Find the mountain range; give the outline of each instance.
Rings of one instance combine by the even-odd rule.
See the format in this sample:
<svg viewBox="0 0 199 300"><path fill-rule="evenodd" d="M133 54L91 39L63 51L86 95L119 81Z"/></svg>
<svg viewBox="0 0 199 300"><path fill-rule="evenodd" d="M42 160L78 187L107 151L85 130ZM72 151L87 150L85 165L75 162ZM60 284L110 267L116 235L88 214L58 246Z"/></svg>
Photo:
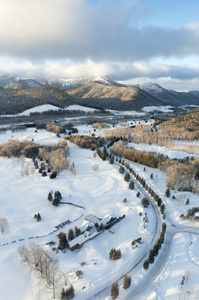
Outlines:
<svg viewBox="0 0 199 300"><path fill-rule="evenodd" d="M137 84L129 86L119 83L105 77L93 78L93 77L65 79L57 78L43 78L39 77L31 78L21 78L16 75L13 74L9 75L0 76L0 96L1 114L11 114L18 113L33 107L44 104L52 104L62 108L69 106L67 105L77 104L102 109L125 110L139 110L146 106L161 106L170 105L174 106L189 105L195 105L199 106L199 91L182 92L178 92L166 89L157 84L153 83Z"/></svg>

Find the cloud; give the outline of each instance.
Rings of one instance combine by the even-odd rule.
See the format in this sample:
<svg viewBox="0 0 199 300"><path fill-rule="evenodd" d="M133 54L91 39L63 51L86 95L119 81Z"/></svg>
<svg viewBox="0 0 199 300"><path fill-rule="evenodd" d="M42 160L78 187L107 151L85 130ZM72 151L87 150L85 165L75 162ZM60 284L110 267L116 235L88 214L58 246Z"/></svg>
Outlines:
<svg viewBox="0 0 199 300"><path fill-rule="evenodd" d="M126 80L135 78L139 77L150 78L153 80L157 80L159 78L168 78L168 77L179 80L191 80L199 77L199 68L192 68L158 63L140 62L130 63L95 62L97 61L88 60L80 62L69 61L65 61L44 63L35 63L19 61L14 65L10 64L9 66L6 60L3 64L3 59L0 58L1 72L12 73L16 73L22 76L29 76L29 77L38 75L48 77L60 77L64 78L79 77L107 76L115 80Z"/></svg>
<svg viewBox="0 0 199 300"><path fill-rule="evenodd" d="M73 1L69 0L0 0L1 9L0 12L0 39L1 43L0 54L12 58L25 58L33 62L49 59L69 59L79 61L83 60L104 61L123 61L127 62L146 59L147 60L157 56L167 57L174 56L182 56L192 54L199 54L199 28L198 23L191 24L180 28L164 28L152 26L139 27L139 20L148 12L136 2L128 0L118 1L107 0L104 6L104 1L97 1L97 5L90 5L84 0L77 0Z"/></svg>

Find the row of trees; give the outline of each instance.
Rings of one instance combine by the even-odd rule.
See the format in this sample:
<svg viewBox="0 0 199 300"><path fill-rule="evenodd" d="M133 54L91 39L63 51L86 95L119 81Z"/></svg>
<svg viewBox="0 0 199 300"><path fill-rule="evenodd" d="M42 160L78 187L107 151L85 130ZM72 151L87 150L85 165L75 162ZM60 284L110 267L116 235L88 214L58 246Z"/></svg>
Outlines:
<svg viewBox="0 0 199 300"><path fill-rule="evenodd" d="M198 173L199 165L199 159L183 160L172 160L166 159L168 160L163 159L158 156L140 151L126 148L122 150L122 155L129 160L140 163L144 163L146 165L153 167L158 167L167 174L167 184L169 188L175 189L181 191L190 191L195 192L199 187L199 171ZM118 156L118 151L119 145L112 147L114 154ZM124 167L123 169L121 165L120 172L123 173L124 171ZM122 163L123 159L120 158L118 161ZM145 158L147 160L144 162ZM128 155L125 154L128 153Z"/></svg>
<svg viewBox="0 0 199 300"><path fill-rule="evenodd" d="M62 231L59 235L59 244L58 248L61 250L65 249L67 245L67 241L71 241L72 240L80 235L81 235L81 231L76 225L74 229L72 228L68 230L67 237L66 234L63 232Z"/></svg>
<svg viewBox="0 0 199 300"><path fill-rule="evenodd" d="M116 155L120 157L124 156L123 157L131 161L145 165L153 168L157 168L160 165L161 161L161 160L158 155L146 152L133 149L125 147L124 143L121 141L120 140L118 144L114 144L111 148L111 152Z"/></svg>
<svg viewBox="0 0 199 300"><path fill-rule="evenodd" d="M197 215L195 218L195 213L198 212L199 212L199 207L194 207L190 209L189 209L186 216L184 214L180 215L180 218L183 220L193 220L198 222L199 221L199 217Z"/></svg>
<svg viewBox="0 0 199 300"><path fill-rule="evenodd" d="M147 270L149 266L149 264L152 264L153 263L155 258L158 254L159 250L160 250L162 245L164 242L165 235L166 231L166 223L163 223L162 226L162 230L160 234L160 236L153 248L154 249L150 250L148 259L144 261L143 267L146 271Z"/></svg>

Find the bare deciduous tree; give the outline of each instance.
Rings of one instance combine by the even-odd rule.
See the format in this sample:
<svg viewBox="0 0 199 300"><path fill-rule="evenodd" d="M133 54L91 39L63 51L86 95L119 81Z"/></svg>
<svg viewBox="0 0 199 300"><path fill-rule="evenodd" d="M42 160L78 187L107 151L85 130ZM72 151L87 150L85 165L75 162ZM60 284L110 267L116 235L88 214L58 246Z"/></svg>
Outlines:
<svg viewBox="0 0 199 300"><path fill-rule="evenodd" d="M48 292L53 294L53 298L55 299L57 290L60 289L59 285L61 281L61 276L60 274L58 258L56 257L51 253L45 250L38 245L34 243L29 243L28 247L24 245L23 245L18 248L18 252L22 259L22 263L23 263L28 267L29 271L35 273L39 279L38 282L41 292L45 292L46 293Z"/></svg>

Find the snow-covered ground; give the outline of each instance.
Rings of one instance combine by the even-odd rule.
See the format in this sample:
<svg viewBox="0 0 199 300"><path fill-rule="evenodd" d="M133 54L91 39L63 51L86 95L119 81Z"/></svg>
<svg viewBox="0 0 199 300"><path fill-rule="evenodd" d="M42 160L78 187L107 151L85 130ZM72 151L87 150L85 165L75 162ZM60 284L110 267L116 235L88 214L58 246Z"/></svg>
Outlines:
<svg viewBox="0 0 199 300"><path fill-rule="evenodd" d="M57 234L62 231L67 233L70 228L79 227L85 223L85 216L91 213L102 218L108 215L121 216L125 214L125 218L113 227L114 233L106 231L84 245L82 249L72 252L66 249L66 253L59 252L60 267L62 271L68 274L68 284L74 284L76 299L87 299L91 296L116 280L133 266L148 249L155 226L154 219L154 213L150 205L146 210L141 205L142 196L136 198L137 188L130 190L122 175L118 171L118 166L94 157L92 151L79 148L69 142L70 154L70 161L75 163L77 175L73 176L69 170L64 170L56 179L51 180L47 177L43 177L37 172L21 178L20 172L22 167L18 159L14 158L0 158L0 183L1 207L0 216L8 219L8 227L4 235L0 235L0 294L2 299L31 300L47 300L52 299L52 295L46 294L40 294L34 280L21 265L17 251L18 246L32 241L50 250L45 244L50 241L54 241L58 244ZM182 299L199 299L199 291L197 281L199 270L199 256L197 252L199 241L197 236L183 233L178 233L173 240L170 256L166 264L156 280L157 282L156 288L153 292L148 290L143 299L163 299L167 300ZM187 192L175 193L176 200L172 200L172 193L170 198L165 198L166 182L166 175L159 170L146 167L145 172L143 165L131 163L133 167L160 196L166 205L166 214L171 216L175 222L199 227L193 223L184 222L180 221L179 216L186 213L188 209L198 205L199 201L198 195ZM56 135L45 130L37 130L31 128L23 131L0 133L0 144L11 138L22 140L28 139L40 144L52 144L58 141ZM68 205L53 206L47 199L48 192L52 190L59 190L63 196L63 200L85 207L85 209ZM109 254L111 248L121 249L122 255L121 259L117 261L110 261ZM147 271L140 270L132 279L132 289L144 277ZM131 241L141 236L144 242L135 249L131 249ZM55 226L69 219L71 224L54 233ZM140 212L147 213L149 220L148 226L144 228L142 220L143 216L139 216ZM92 127L80 126L78 132L90 133L94 132ZM42 222L36 222L33 215L39 212L42 218ZM84 274L79 280L75 275L76 270L81 270ZM126 293L121 287L119 299L123 299ZM99 171L91 170L94 163L99 165ZM179 151L171 153L171 157L179 157ZM185 281L181 290L181 277L185 275ZM148 145L141 145L143 150L149 151ZM27 159L26 163L32 164L32 161ZM190 201L188 205L185 204L188 197ZM127 203L123 202L123 198L127 198ZM189 297L187 291L192 292ZM107 295L106 300L111 299ZM153 172L153 179L150 178ZM84 266L79 265L83 262Z"/></svg>
<svg viewBox="0 0 199 300"><path fill-rule="evenodd" d="M142 108L142 111L147 112L159 111L167 113L165 112L173 112L173 107L168 105L166 106L158 106L160 107L154 106L147 106Z"/></svg>
<svg viewBox="0 0 199 300"><path fill-rule="evenodd" d="M23 112L17 115L22 116L27 116L31 114L31 113L40 112L40 113L45 111L54 110L60 110L60 108L56 106L48 104L44 104L46 105L42 105L26 110Z"/></svg>
<svg viewBox="0 0 199 300"><path fill-rule="evenodd" d="M199 245L199 238L195 235L178 233L174 237L172 244L171 255L164 269L156 280L156 289L154 293L153 292L154 299L162 300L167 299L171 300L182 299L199 299L199 288L198 284L199 270L199 255L197 250Z"/></svg>
<svg viewBox="0 0 199 300"><path fill-rule="evenodd" d="M138 117L136 116L140 116L139 117L146 115L145 114L144 112L132 111L123 111L109 110L111 112L116 115L130 115Z"/></svg>
<svg viewBox="0 0 199 300"><path fill-rule="evenodd" d="M49 104L45 104L43 105L37 106L26 110L23 112L15 115L18 116L28 116L32 113L40 113L45 112L51 110L57 111L58 110L63 110L63 109L54 105ZM71 105L64 109L65 110L78 110L86 112L91 112L91 113L97 110L92 108L86 107L79 105ZM13 117L13 115L4 115L7 117ZM2 116L4 116L3 114Z"/></svg>
<svg viewBox="0 0 199 300"><path fill-rule="evenodd" d="M0 184L1 202L1 211L0 216L7 218L9 226L4 235L0 236L0 250L2 254L0 258L1 267L0 272L1 281L0 290L1 295L5 295L4 299L26 299L30 300L51 299L51 297L37 295L37 289L32 287L30 276L26 274L19 262L17 247L29 241L33 241L43 246L51 240L58 242L53 233L45 237L40 237L51 233L57 225L67 220L74 222L60 230L67 233L71 227L80 226L85 222L84 217L91 213L103 218L107 215L126 216L122 221L113 227L115 234L106 231L91 241L87 242L81 250L74 252L67 250L66 254L59 253L61 269L65 272L72 274L80 269L84 272L83 278L79 280L73 276L68 281L75 286L77 299L86 299L108 282L103 280L109 271L109 281L117 279L117 275L128 270L129 263L135 261L137 256L146 246L154 227L152 210L149 208L145 210L141 207L140 199L136 197L137 189L131 191L116 167L93 157L93 152L89 150L83 150L70 143L70 160L76 164L77 175L73 176L68 169L52 181L47 177L42 177L39 173L31 174L27 177L21 177L20 172L22 167L18 159L12 158L0 158L0 175L2 179ZM25 131L13 133L9 132L5 135L0 136L0 141L5 142L12 133L13 138L21 140L34 138L36 143L53 143L59 140L56 136L44 130L36 132L31 128ZM48 192L52 190L60 190L64 200L85 207L85 210L68 205L60 206L55 208L47 199ZM109 252L113 247L121 249L123 258L116 262L109 260ZM131 241L140 236L146 242L132 251ZM142 219L138 212L148 212L150 222L147 228L143 227ZM39 212L42 218L42 222L36 222L33 215ZM99 165L99 171L91 170L94 163ZM84 267L79 266L82 261L86 263ZM32 161L27 159L27 163L32 164ZM127 197L127 203L122 202ZM9 284L10 289L6 288ZM80 217L76 222L74 220Z"/></svg>

